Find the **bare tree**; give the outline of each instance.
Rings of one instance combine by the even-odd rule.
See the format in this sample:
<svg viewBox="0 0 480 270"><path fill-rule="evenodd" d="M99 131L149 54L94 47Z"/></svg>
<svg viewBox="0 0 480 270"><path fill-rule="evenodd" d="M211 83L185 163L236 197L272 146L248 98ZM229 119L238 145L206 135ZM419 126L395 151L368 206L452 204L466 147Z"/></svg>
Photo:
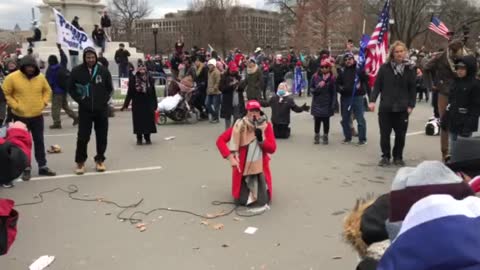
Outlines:
<svg viewBox="0 0 480 270"><path fill-rule="evenodd" d="M140 19L147 17L152 12L152 8L149 4L148 0L113 0L109 2L109 7L111 16L115 30L125 32L127 40L132 42L133 38L132 33L134 21Z"/></svg>

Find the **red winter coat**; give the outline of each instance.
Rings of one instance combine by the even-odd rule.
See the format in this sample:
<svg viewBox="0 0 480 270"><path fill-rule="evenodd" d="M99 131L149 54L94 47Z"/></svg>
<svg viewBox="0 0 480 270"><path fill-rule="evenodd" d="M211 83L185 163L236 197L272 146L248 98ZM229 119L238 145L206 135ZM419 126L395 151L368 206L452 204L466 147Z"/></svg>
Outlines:
<svg viewBox="0 0 480 270"><path fill-rule="evenodd" d="M276 143L273 131L272 125L268 123L264 133L264 141L261 146L263 153L263 166L264 174L268 189L270 200L272 199L272 179L269 165L270 159L269 155L274 153L276 150ZM234 128L230 128L218 137L216 144L223 158L227 158L231 153L228 147L228 142L230 141L233 129ZM240 195L241 183L243 176L242 172L238 172L237 168L232 168L232 195L235 199L239 199ZM240 147L239 151L240 167L242 171L245 166L248 146L243 146L245 147Z"/></svg>
<svg viewBox="0 0 480 270"><path fill-rule="evenodd" d="M32 139L29 133L29 132L24 130L15 128L16 129L8 129L6 138L0 138L0 145L8 141L14 145L20 148L26 155L28 159L28 163L26 164L30 164L31 160Z"/></svg>

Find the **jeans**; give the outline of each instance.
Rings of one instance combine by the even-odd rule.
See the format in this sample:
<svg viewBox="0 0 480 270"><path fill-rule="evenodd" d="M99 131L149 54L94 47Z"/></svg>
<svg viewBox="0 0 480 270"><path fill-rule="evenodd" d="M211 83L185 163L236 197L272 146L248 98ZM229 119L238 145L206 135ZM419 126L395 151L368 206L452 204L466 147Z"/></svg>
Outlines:
<svg viewBox="0 0 480 270"><path fill-rule="evenodd" d="M341 123L343 129L344 137L345 135L345 140L350 141L352 140L352 135L351 118L352 112L355 117L358 125L359 141L364 142L367 140L366 135L366 122L364 116L364 100L363 96L355 96L352 101L352 97L341 97L341 114L342 118ZM348 109L351 104L351 110Z"/></svg>
<svg viewBox="0 0 480 270"><path fill-rule="evenodd" d="M220 97L220 96L221 95L208 95L206 99L206 100L205 104L209 113L212 117L212 120L218 120L219 118Z"/></svg>
<svg viewBox="0 0 480 270"><path fill-rule="evenodd" d="M129 76L128 67L128 63L126 64L118 64L119 76L121 78L128 78Z"/></svg>
<svg viewBox="0 0 480 270"><path fill-rule="evenodd" d="M74 119L74 120L78 118L77 114L69 107L67 98L66 94L53 94L52 97L52 116L53 122L56 126L61 124L61 109L63 109L70 118Z"/></svg>
<svg viewBox="0 0 480 270"><path fill-rule="evenodd" d="M29 118L25 118L13 115L13 120L23 122L27 127L30 132L31 132L34 145L35 158L38 164L39 168L45 167L47 164L45 149L44 138L44 119L42 115L35 117Z"/></svg>
<svg viewBox="0 0 480 270"><path fill-rule="evenodd" d="M75 67L79 65L80 64L79 61L79 56L77 55L70 55L71 70Z"/></svg>
<svg viewBox="0 0 480 270"><path fill-rule="evenodd" d="M393 150L393 156L394 160L403 160L403 152L405 144L406 137L406 133L408 128L408 122L409 116L408 112L379 112L379 124L380 128L382 157L385 158L390 159L392 155L391 151L391 147L390 138L392 130L395 132L395 144Z"/></svg>
<svg viewBox="0 0 480 270"><path fill-rule="evenodd" d="M97 154L94 159L97 162L103 162L105 159L105 154L107 146L108 128L109 125L108 120L108 110L106 107L104 111L97 112L93 112L81 110L79 112L79 125L77 141L77 146L75 160L76 163L84 163L87 159L87 148L90 138L93 125L95 130L96 140L96 146Z"/></svg>

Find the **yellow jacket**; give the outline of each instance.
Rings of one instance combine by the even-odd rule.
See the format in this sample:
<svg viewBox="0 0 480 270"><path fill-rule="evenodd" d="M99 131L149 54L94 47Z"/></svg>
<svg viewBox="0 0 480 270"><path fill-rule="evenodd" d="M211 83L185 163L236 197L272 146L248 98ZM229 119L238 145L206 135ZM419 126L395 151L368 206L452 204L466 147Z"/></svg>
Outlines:
<svg viewBox="0 0 480 270"><path fill-rule="evenodd" d="M6 77L2 86L8 106L12 109L12 111L16 116L28 118L33 117L40 116L43 110L47 105L51 98L52 91L46 79L42 73L28 80L27 76L19 70L10 74Z"/></svg>

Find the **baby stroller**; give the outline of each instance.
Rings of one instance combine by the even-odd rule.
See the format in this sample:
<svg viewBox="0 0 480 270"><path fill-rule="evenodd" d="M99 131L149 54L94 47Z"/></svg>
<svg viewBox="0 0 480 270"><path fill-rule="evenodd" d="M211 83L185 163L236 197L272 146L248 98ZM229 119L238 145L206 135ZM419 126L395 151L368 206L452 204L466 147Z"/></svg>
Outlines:
<svg viewBox="0 0 480 270"><path fill-rule="evenodd" d="M170 82L179 84L181 91L174 96L170 96L163 99L158 105L158 110L157 125L163 125L167 123L167 117L176 122L184 122L190 124L198 122L200 116L198 111L191 105L192 96L195 92L195 88L189 88L184 86L179 82L174 81Z"/></svg>

